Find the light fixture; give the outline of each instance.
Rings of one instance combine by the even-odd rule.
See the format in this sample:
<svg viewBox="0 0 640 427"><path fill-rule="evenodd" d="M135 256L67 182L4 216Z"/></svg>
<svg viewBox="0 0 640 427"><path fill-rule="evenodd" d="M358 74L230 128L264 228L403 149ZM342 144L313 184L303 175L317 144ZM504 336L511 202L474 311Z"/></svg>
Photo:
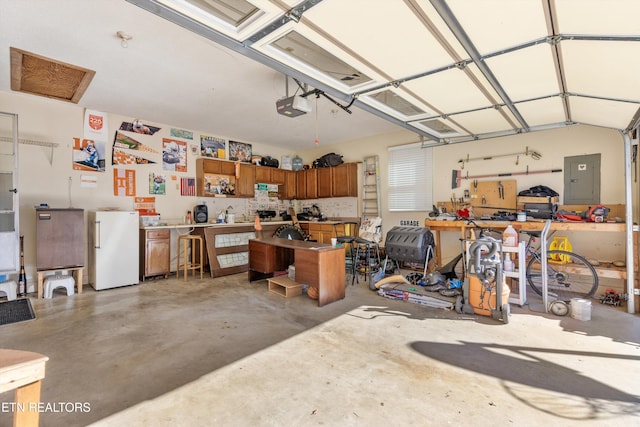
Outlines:
<svg viewBox="0 0 640 427"><path fill-rule="evenodd" d="M121 45L123 48L127 48L128 46L128 41L132 39L133 37L123 31L119 31L116 33L117 37L121 40Z"/></svg>

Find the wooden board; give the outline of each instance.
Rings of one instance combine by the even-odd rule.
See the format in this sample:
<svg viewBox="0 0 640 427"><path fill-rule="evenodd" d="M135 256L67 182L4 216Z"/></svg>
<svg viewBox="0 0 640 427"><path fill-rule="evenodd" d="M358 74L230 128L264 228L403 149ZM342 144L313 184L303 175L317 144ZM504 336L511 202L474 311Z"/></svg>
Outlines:
<svg viewBox="0 0 640 427"><path fill-rule="evenodd" d="M477 217L487 214L490 215L502 209L507 210L514 210L515 213L517 199L516 184L517 180L500 180L498 181L477 181L477 189L471 182L470 189L470 197L469 201ZM501 198L499 192L499 184L502 184L504 191L504 197ZM488 206L488 208L483 208L483 206Z"/></svg>

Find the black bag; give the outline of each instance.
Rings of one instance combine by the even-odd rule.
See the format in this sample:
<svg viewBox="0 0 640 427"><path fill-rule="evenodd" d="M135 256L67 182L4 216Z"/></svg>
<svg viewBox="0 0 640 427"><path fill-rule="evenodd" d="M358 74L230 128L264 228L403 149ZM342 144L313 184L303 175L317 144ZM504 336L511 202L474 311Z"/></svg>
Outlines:
<svg viewBox="0 0 640 427"><path fill-rule="evenodd" d="M279 166L279 161L269 156L263 156L261 159L260 164L263 166L278 168Z"/></svg>
<svg viewBox="0 0 640 427"><path fill-rule="evenodd" d="M557 192L547 186L539 185L540 186L535 186L528 189L529 190L524 190L518 193L518 196L541 197L555 197L560 195Z"/></svg>
<svg viewBox="0 0 640 427"><path fill-rule="evenodd" d="M319 168L335 166L345 163L342 158L344 156L333 153L328 153L315 160L313 163L313 168Z"/></svg>

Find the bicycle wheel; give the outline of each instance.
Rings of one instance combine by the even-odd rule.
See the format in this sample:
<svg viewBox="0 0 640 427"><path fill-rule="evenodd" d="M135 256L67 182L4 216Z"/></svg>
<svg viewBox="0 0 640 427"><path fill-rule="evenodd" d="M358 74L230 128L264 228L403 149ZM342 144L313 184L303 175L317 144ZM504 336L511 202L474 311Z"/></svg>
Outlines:
<svg viewBox="0 0 640 427"><path fill-rule="evenodd" d="M560 300L568 301L574 298L590 298L597 292L599 279L596 270L583 257L571 252L559 250L548 250L547 255L547 275L548 295ZM542 295L542 266L538 255L529 260L526 270L527 281L536 294Z"/></svg>

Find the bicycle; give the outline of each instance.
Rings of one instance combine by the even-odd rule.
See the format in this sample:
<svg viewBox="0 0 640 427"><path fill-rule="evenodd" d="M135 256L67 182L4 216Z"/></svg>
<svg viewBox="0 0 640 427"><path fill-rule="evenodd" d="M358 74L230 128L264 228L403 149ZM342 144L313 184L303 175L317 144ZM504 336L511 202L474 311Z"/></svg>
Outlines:
<svg viewBox="0 0 640 427"><path fill-rule="evenodd" d="M599 279L595 268L582 256L570 251L552 249L547 251L547 294L555 300L561 300L567 302L574 298L588 299L593 297L597 291L599 283ZM532 248L532 243L540 237L541 231L519 230L523 234L529 236L525 246L525 254L528 259L525 274L528 285L536 294L542 296L542 259L541 250ZM447 279L455 278L463 280L466 273L464 258L465 252L464 247L460 254L455 257L449 262L437 270ZM469 224L480 230L479 239L488 233L495 234L501 234L498 230L479 226L472 220L467 219Z"/></svg>

